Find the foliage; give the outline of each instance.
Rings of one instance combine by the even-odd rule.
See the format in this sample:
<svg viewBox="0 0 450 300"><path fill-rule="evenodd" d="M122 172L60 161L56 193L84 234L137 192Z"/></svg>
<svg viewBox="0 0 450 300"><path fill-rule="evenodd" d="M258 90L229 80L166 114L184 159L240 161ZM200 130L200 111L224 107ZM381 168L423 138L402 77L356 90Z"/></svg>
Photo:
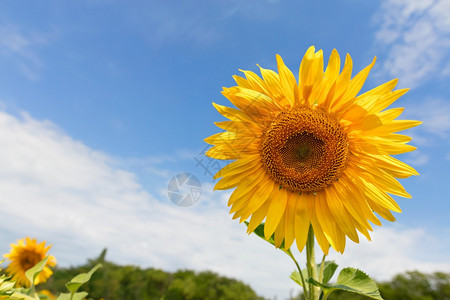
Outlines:
<svg viewBox="0 0 450 300"><path fill-rule="evenodd" d="M431 274L427 274L416 271L412 271L404 274L397 275L390 281L378 283L379 290L383 298L387 300L450 300L450 273L436 272ZM336 291L328 297L328 300L367 300L371 298L343 291ZM302 296L300 299L304 299Z"/></svg>
<svg viewBox="0 0 450 300"><path fill-rule="evenodd" d="M104 260L105 252L100 257L82 266L66 268L55 268L53 276L45 283L39 287L56 293L65 289L65 283L77 274L86 272L98 263L102 263L102 268L94 273L89 282L85 283L80 290L88 292L91 299L120 300L149 299L184 300L198 300L202 299L229 300L239 299L246 300L257 300L262 299L247 285L237 280L220 276L210 271L198 272L187 270L182 270L172 273L152 268L143 269L136 266L121 266Z"/></svg>

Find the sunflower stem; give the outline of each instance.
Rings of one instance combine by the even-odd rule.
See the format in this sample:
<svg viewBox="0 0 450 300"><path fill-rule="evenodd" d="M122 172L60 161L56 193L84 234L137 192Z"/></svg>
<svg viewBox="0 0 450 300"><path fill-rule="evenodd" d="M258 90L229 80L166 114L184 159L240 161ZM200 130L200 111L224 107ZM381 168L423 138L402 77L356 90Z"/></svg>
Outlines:
<svg viewBox="0 0 450 300"><path fill-rule="evenodd" d="M36 298L36 292L35 285L32 281L31 287L30 285L31 297Z"/></svg>
<svg viewBox="0 0 450 300"><path fill-rule="evenodd" d="M325 263L326 255L324 254L322 258L320 269L319 276L319 282L322 283L323 281L324 264Z"/></svg>
<svg viewBox="0 0 450 300"><path fill-rule="evenodd" d="M302 271L298 263L292 253L289 250L284 252L286 253L291 257L295 264L297 268L300 275L301 280L302 284L303 292L306 300L308 297L306 286L306 284L303 276Z"/></svg>
<svg viewBox="0 0 450 300"><path fill-rule="evenodd" d="M318 277L316 264L315 260L314 239L314 234L312 226L310 225L308 236L306 244L307 266L308 275L309 277L314 279L314 280L318 281ZM311 284L309 284L309 300L319 300L320 293L320 289L317 287Z"/></svg>

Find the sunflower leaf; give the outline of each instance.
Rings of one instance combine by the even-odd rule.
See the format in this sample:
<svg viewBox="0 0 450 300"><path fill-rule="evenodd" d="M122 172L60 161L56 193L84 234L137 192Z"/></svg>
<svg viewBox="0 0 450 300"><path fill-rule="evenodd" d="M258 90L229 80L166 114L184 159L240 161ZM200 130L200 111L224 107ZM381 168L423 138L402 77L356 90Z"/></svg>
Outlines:
<svg viewBox="0 0 450 300"><path fill-rule="evenodd" d="M73 294L72 299L71 297L71 293L62 293L58 296L57 300L80 300L85 299L88 294L87 292L77 292Z"/></svg>
<svg viewBox="0 0 450 300"><path fill-rule="evenodd" d="M334 261L325 261L324 265L323 274L322 284L327 284L334 274L338 266ZM317 265L317 270L318 274L320 273L321 263Z"/></svg>
<svg viewBox="0 0 450 300"><path fill-rule="evenodd" d="M341 290L362 295L366 296L370 298L379 300L383 300L380 294L377 286L375 282L367 275L363 272L357 269L351 268L344 268L340 273L337 280L336 284L326 284L320 283L313 279L309 278L305 281L313 285L320 287L323 291L325 295L329 295L331 293L336 290Z"/></svg>
<svg viewBox="0 0 450 300"><path fill-rule="evenodd" d="M5 282L1 282L0 287L0 295L5 295L14 287L15 283L15 281L3 281Z"/></svg>
<svg viewBox="0 0 450 300"><path fill-rule="evenodd" d="M291 273L290 278L295 282L301 286L303 286L301 279L300 273L297 271L295 271ZM308 278L307 269L303 269L302 272L303 278ZM307 284L306 289L308 286Z"/></svg>
<svg viewBox="0 0 450 300"><path fill-rule="evenodd" d="M15 292L7 299L14 300L36 300L40 298L38 298L29 296L29 295L19 292Z"/></svg>
<svg viewBox="0 0 450 300"><path fill-rule="evenodd" d="M33 285L36 278L39 275L46 265L49 257L48 256L39 262L34 266L26 271L25 274L27 278L30 282Z"/></svg>
<svg viewBox="0 0 450 300"><path fill-rule="evenodd" d="M273 235L268 239L265 238L264 233L264 229L265 223L261 223L253 232L254 233L259 237L273 245L277 248L278 248L287 253L291 255L291 253L290 249L287 249L287 251L284 247L284 239L283 241L280 246L280 247L276 247L274 238L274 235ZM249 223L246 220L245 222L244 222L248 228Z"/></svg>
<svg viewBox="0 0 450 300"><path fill-rule="evenodd" d="M66 287L67 287L71 294L75 294L79 287L90 280L91 277L94 272L101 267L101 264L97 264L96 266L91 269L88 273L82 273L75 276L72 280L67 283L66 282Z"/></svg>

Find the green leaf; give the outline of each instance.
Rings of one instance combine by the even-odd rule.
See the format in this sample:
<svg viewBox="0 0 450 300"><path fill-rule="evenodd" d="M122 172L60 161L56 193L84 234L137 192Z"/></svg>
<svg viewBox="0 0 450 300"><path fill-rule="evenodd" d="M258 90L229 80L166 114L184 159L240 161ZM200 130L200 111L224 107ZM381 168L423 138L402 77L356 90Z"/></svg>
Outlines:
<svg viewBox="0 0 450 300"><path fill-rule="evenodd" d="M25 300L38 300L39 298L32 297L23 293L18 292L14 292L8 299L15 300L20 300L18 299Z"/></svg>
<svg viewBox="0 0 450 300"><path fill-rule="evenodd" d="M301 286L303 286L302 283L300 273L297 271L295 271L291 273L290 278L295 282ZM307 270L306 268L302 270L302 274L304 279L308 278Z"/></svg>
<svg viewBox="0 0 450 300"><path fill-rule="evenodd" d="M275 246L274 235L272 235L269 239L265 239L264 232L264 228L265 224L263 223L262 223L252 232L254 233L259 237L266 241ZM280 249L287 253L291 254L291 253L289 249L286 250L284 247L284 239L283 241L279 248ZM247 225L248 228L249 223L245 221L244 223Z"/></svg>
<svg viewBox="0 0 450 300"><path fill-rule="evenodd" d="M14 287L15 281L10 281L8 280L12 277L4 274L0 276L0 295L7 295L11 293L10 290Z"/></svg>
<svg viewBox="0 0 450 300"><path fill-rule="evenodd" d="M327 284L334 274L338 266L334 261L325 261L324 265L323 274L322 284ZM321 263L317 265L317 270L318 274L320 273Z"/></svg>
<svg viewBox="0 0 450 300"><path fill-rule="evenodd" d="M71 297L71 293L62 293L58 296L57 300L82 300L86 298L88 294L87 292L76 292L78 293L74 293L72 299Z"/></svg>
<svg viewBox="0 0 450 300"><path fill-rule="evenodd" d="M303 287L302 281L300 275L301 274L297 271L295 271L291 273L290 278L299 285ZM306 278L308 278L307 273L307 269L303 269L302 272L304 280ZM308 293L308 289L309 287L306 283L305 289L306 293Z"/></svg>
<svg viewBox="0 0 450 300"><path fill-rule="evenodd" d="M327 284L320 283L313 279L309 277L306 281L309 283L319 287L322 289L325 295L329 295L331 293L336 290L341 290L358 294L366 296L372 298L372 299L383 300L380 294L377 286L375 282L367 275L363 272L359 270L352 268L344 268L340 273L337 280L336 284L331 285Z"/></svg>
<svg viewBox="0 0 450 300"><path fill-rule="evenodd" d="M15 283L15 281L5 281L0 284L0 295L4 295L14 287Z"/></svg>
<svg viewBox="0 0 450 300"><path fill-rule="evenodd" d="M82 273L80 274L75 276L72 280L67 283L66 282L66 286L70 292L72 294L76 293L76 292L80 286L89 281L92 275L95 271L101 267L101 264L97 264L96 266L91 269L88 273Z"/></svg>
<svg viewBox="0 0 450 300"><path fill-rule="evenodd" d="M334 261L325 261L324 266L323 275L323 279L321 283L325 284L328 283L334 274L338 266ZM302 286L301 278L299 272L295 271L291 273L290 278L294 281L301 286ZM302 269L302 273L304 279L309 278L308 273L306 268ZM320 272L321 263L317 265L317 274L321 273Z"/></svg>
<svg viewBox="0 0 450 300"><path fill-rule="evenodd" d="M34 266L26 271L25 274L27 278L30 282L33 285L36 278L44 268L46 265L49 257L48 256L39 262Z"/></svg>

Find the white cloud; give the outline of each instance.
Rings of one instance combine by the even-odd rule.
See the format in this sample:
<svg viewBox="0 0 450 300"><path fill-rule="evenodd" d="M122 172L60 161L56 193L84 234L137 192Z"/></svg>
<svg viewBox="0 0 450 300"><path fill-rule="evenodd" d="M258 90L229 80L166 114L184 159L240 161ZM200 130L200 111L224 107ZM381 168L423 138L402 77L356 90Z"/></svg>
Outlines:
<svg viewBox="0 0 450 300"><path fill-rule="evenodd" d="M53 244L52 253L65 266L83 263L85 259L95 257L105 247L109 247L108 259L123 264L136 264L171 270L186 268L198 270L211 270L224 275L240 279L249 284L259 293L267 297L286 298L291 291L296 293L300 290L289 279L290 272L294 270L294 265L287 256L253 235L249 237L245 234L244 225L231 220L226 207L228 193L212 192L211 184L203 184L203 196L197 205L189 208L181 208L169 203L164 186L151 195L140 185L135 174L118 168L115 160L106 154L91 149L67 135L49 121L38 121L26 114L15 116L0 111L0 204L2 208L0 215L3 224L0 236L0 251L6 253L11 242L28 235ZM344 256L332 255L342 267L348 265L362 268L376 278L386 279L398 272L413 268L428 271L440 270L449 271L450 267L443 256L433 255L448 250L448 245L440 244L421 229L398 229L382 228L375 231L372 244L363 241L360 245L349 244ZM303 255L299 261L304 262Z"/></svg>
<svg viewBox="0 0 450 300"><path fill-rule="evenodd" d="M349 243L344 254L345 255L335 254L331 256L342 266L349 265L363 270L372 277L378 280L388 280L395 274L401 273L410 270L420 270L423 272L434 272L435 270L450 271L450 262L441 258L448 257L448 252L449 242L440 237L436 238L422 229L414 228L407 229L401 228L398 223L397 226L385 227L378 228L371 236L373 243L363 239L360 244ZM447 236L447 233L441 232L442 236Z"/></svg>
<svg viewBox="0 0 450 300"><path fill-rule="evenodd" d="M212 185L204 185L204 191L199 205L189 208L176 207L167 198L164 186L152 196L140 186L135 175L115 167L116 163L111 157L91 149L67 136L49 121L38 121L26 114L16 117L0 111L0 203L2 207L0 214L3 224L0 240L3 253L7 251L9 243L28 235L53 243L52 252L64 266L85 262L86 258L96 256L106 246L109 250L109 259L121 263L131 263L171 270L186 268L201 270L209 269L231 277L237 277L255 286L259 292L271 295L284 293L285 285L283 281L269 285L273 275L288 278L290 268L289 259L269 247L265 247L257 237L247 238L243 225L231 221L226 212L226 194L212 193ZM260 263L273 254L275 259L264 266L275 271L265 275ZM284 267L278 268L279 261L285 261Z"/></svg>
<svg viewBox="0 0 450 300"><path fill-rule="evenodd" d="M429 162L430 158L430 156L429 155L424 153L419 150L417 150L407 154L407 159L406 157L405 162L409 164L414 167L417 167L425 165Z"/></svg>
<svg viewBox="0 0 450 300"><path fill-rule="evenodd" d="M377 46L389 50L383 66L383 73L388 77L399 77L402 86L415 87L437 75L445 76L447 71L443 66L448 65L450 59L449 55L450 45L450 2L446 0L425 0L421 1L399 0L385 0L374 17L375 23L379 28L376 34Z"/></svg>
<svg viewBox="0 0 450 300"><path fill-rule="evenodd" d="M424 123L413 129L414 135L413 142L422 145L430 145L434 144L433 139L439 139L439 144L446 142L450 132L450 103L444 100L435 98L428 98L430 99L425 99L420 103L413 106L408 106L403 117L401 118L419 120Z"/></svg>
<svg viewBox="0 0 450 300"><path fill-rule="evenodd" d="M37 54L36 49L40 46L48 42L50 35L37 32L29 32L25 33L19 28L13 24L4 22L0 24L0 54L11 59L22 74L29 79L34 81L39 79L39 74L43 67L43 63Z"/></svg>

